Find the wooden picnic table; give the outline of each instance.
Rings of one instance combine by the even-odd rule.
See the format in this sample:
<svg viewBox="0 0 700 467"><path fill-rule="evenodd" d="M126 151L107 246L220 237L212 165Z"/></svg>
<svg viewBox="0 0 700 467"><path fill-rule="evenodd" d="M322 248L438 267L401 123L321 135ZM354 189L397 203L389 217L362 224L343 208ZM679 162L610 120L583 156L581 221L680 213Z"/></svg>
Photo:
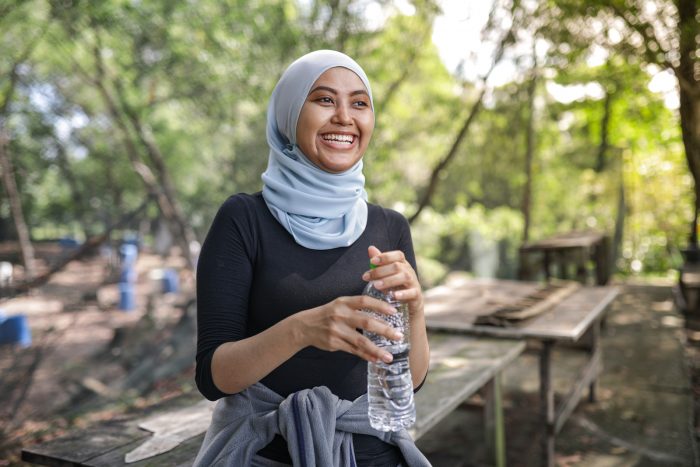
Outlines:
<svg viewBox="0 0 700 467"><path fill-rule="evenodd" d="M22 460L36 464L54 466L180 466L191 465L201 444L213 410L213 403L189 394L151 409L147 414L118 421L103 423L88 429L77 431L51 441L27 447L22 450ZM416 423L410 431L415 440L420 438L459 405L478 391L485 392L485 440L493 451L495 466L505 466L505 438L502 412L500 375L503 369L520 355L525 347L524 343L497 339L478 339L470 337L430 333L431 359L427 380L415 397L417 414ZM125 459L149 454L154 455L126 464Z"/></svg>
<svg viewBox="0 0 700 467"><path fill-rule="evenodd" d="M542 465L553 466L554 459L555 438L580 400L586 387L589 387L589 398L591 402L595 400L595 387L597 376L601 370L600 323L607 307L619 292L615 287L590 287L580 286L560 301L553 303L539 314L521 322L507 327L475 324L479 316L487 316L505 305L516 303L543 287L539 283L490 279L477 279L459 278L425 292L427 328L431 331L446 331L474 335L538 341L539 347L540 414L543 433L542 440ZM588 353L587 362L566 396L557 408L554 403L554 390L552 384L552 350L555 344L564 342L576 343L586 341L583 350Z"/></svg>
<svg viewBox="0 0 700 467"><path fill-rule="evenodd" d="M519 248L520 262L520 280L527 280L534 279L533 256L539 257L542 270L547 281L556 276L565 280L569 278L569 269L573 266L575 270L573 277L583 283L587 283L588 271L587 262L592 261L594 265L594 280L596 285L606 285L610 276L609 253L609 239L603 232L588 230L590 231L572 231L559 234L537 241L525 243ZM551 270L555 264L558 271L556 275Z"/></svg>

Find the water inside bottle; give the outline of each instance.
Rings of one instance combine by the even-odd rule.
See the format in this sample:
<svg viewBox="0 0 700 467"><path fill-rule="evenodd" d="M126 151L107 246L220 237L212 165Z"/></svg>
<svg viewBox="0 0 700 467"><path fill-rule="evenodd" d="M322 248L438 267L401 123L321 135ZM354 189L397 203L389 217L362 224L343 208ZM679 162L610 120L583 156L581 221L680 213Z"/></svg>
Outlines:
<svg viewBox="0 0 700 467"><path fill-rule="evenodd" d="M391 363L377 362L368 364L368 395L369 409L368 414L371 427L381 431L398 431L412 426L415 422L415 407L413 395L413 386L408 359L409 347L407 343L386 347L387 351L391 352L394 358Z"/></svg>

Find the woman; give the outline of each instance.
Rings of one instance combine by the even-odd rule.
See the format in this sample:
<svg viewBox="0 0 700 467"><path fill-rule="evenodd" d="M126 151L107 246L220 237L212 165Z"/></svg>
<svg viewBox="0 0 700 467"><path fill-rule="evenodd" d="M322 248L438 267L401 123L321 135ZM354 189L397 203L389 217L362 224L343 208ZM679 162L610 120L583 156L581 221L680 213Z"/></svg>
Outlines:
<svg viewBox="0 0 700 467"><path fill-rule="evenodd" d="M196 464L255 465L332 464L397 466L402 463L427 464L405 433L382 433L369 428L366 410L367 361L391 361L392 356L371 343L358 329L398 339L396 330L360 311L365 308L390 315L394 308L383 302L360 294L369 279L380 288L395 288L398 299L408 303L411 329L410 358L414 389L423 382L428 368L429 352L423 313L423 297L415 271L415 261L408 222L396 212L367 203L361 162L374 128L374 111L369 81L358 63L342 53L327 50L308 53L289 66L276 86L268 105L267 136L270 153L261 193L232 195L220 208L202 248L198 265L198 334L196 382L203 395L211 400L220 399ZM329 429L331 439L320 440ZM368 270L369 260L378 267Z"/></svg>

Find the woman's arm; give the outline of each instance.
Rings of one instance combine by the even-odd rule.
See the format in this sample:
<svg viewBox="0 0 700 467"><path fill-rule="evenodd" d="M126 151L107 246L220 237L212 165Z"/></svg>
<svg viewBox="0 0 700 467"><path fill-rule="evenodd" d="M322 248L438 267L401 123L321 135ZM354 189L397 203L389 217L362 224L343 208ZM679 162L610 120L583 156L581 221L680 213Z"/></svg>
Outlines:
<svg viewBox="0 0 700 467"><path fill-rule="evenodd" d="M395 289L394 294L397 299L408 304L410 327L410 348L409 357L414 388L421 384L427 374L429 364L430 354L424 314L423 294L414 269L400 250L381 252L375 246L370 246L368 251L372 264L378 266L364 274L362 279L373 282L374 286L381 290Z"/></svg>
<svg viewBox="0 0 700 467"><path fill-rule="evenodd" d="M211 366L214 383L220 391L231 394L241 391L260 380L304 347L312 346L329 351L346 351L369 361L377 361L381 359L389 363L392 359L391 354L379 348L363 335L357 332L358 328L381 334L390 339L398 339L397 331L385 323L369 316L359 310L369 308L381 313L394 314L394 308L385 302L366 296L339 297L325 305L294 314L254 336L237 341L221 344L214 353Z"/></svg>

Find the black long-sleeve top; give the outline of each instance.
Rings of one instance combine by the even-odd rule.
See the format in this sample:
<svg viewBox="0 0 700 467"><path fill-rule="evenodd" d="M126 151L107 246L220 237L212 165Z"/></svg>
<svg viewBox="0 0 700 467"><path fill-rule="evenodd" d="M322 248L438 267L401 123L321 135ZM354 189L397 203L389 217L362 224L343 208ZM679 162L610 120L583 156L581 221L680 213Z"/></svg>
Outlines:
<svg viewBox="0 0 700 467"><path fill-rule="evenodd" d="M369 268L368 246L373 245L383 251L402 250L411 265L416 267L409 226L405 218L395 211L368 203L368 221L364 232L351 246L324 250L312 250L299 245L271 214L260 193L234 195L223 204L215 218L201 250L197 271L198 333L196 363L196 383L201 393L211 401L227 396L214 385L211 369L212 355L219 345L255 335L297 312L325 304L341 296L360 295L366 283L360 277ZM270 373L260 381L283 397L303 389L324 385L341 399L353 400L367 391L367 362L343 351L330 352L307 346ZM397 449L372 436L354 435L355 452L358 465L396 465L401 458ZM277 461L291 463L284 439L278 437L258 454Z"/></svg>

